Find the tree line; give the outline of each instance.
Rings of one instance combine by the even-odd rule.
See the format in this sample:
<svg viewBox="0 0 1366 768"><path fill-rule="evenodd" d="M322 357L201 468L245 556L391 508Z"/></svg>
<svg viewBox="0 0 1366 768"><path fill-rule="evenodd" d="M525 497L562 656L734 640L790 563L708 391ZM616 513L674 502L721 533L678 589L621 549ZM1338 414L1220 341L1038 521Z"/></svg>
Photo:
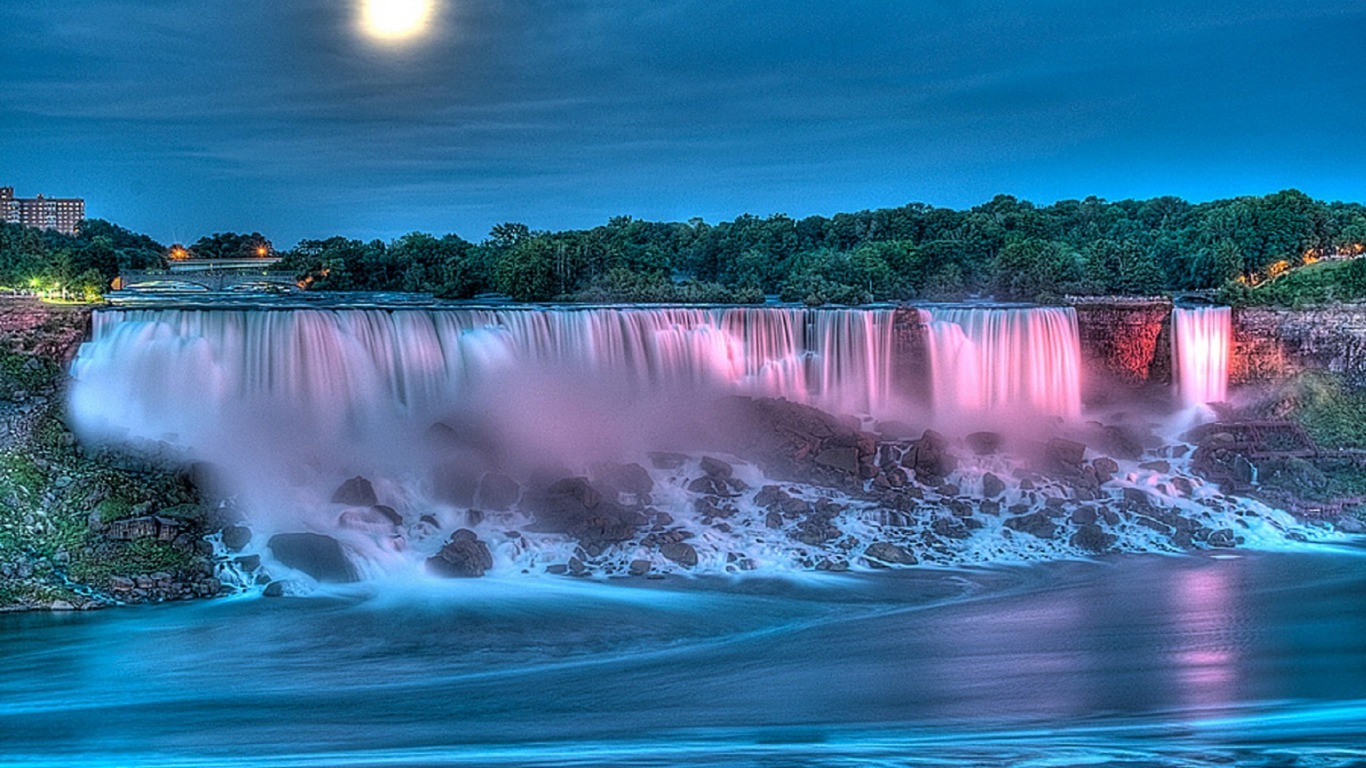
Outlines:
<svg viewBox="0 0 1366 768"><path fill-rule="evenodd" d="M1366 243L1366 205L1313 200L1300 191L1287 191L1194 204L1175 197L1113 201L1092 197L1040 206L1004 194L965 211L914 203L902 207L802 218L744 215L728 222L652 222L622 216L588 230L536 231L521 223L499 224L478 244L454 235L409 234L389 242L334 238L304 241L284 252L279 268L291 270L310 288L325 290L416 291L454 299L495 292L522 301L580 301L748 303L774 294L783 300L816 304L906 300L955 300L983 294L1009 300L1052 302L1067 294L1148 295L1171 291L1219 289L1245 278ZM0 280L41 267L49 258L33 255L36 241L46 242L68 273L89 269L110 280L120 264L145 264L168 252L146 238L104 222L88 222L78 238L10 231L0 238ZM263 236L226 233L202 239L187 250L227 258L273 248ZM10 243L17 237L29 251L16 262Z"/></svg>

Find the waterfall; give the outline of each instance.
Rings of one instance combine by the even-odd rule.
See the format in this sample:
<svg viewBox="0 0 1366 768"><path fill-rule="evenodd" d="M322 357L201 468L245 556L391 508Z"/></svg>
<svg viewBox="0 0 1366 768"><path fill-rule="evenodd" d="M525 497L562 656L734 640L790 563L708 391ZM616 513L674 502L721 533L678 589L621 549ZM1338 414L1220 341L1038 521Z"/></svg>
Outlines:
<svg viewBox="0 0 1366 768"><path fill-rule="evenodd" d="M1173 312L1173 357L1176 364L1175 375L1180 403L1185 407L1201 406L1226 400L1227 392L1231 329L1231 309L1227 307L1201 307L1197 308L1175 308Z"/></svg>
<svg viewBox="0 0 1366 768"><path fill-rule="evenodd" d="M1080 345L1075 310L1068 308L950 308L932 310L928 331L932 385L936 413L964 413L1025 411L1074 418L1080 415Z"/></svg>
<svg viewBox="0 0 1366 768"><path fill-rule="evenodd" d="M780 397L847 413L879 414L890 406L893 388L891 370L892 310L773 308L609 308L542 310L511 309L331 310L266 311L262 310L144 309L97 313L92 338L74 365L76 412L95 412L114 403L154 431L176 431L173 415L219 407L222 399L271 398L297 410L357 418L380 417L379 410L426 415L521 366L554 367L568 376L629 385L634 390L700 389Z"/></svg>

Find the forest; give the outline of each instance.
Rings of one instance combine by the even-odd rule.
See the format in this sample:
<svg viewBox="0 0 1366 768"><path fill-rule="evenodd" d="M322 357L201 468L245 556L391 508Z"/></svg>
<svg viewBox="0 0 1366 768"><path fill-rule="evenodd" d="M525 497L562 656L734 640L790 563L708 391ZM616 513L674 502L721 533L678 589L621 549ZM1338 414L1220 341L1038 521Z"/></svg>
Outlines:
<svg viewBox="0 0 1366 768"><path fill-rule="evenodd" d="M389 242L338 237L305 241L278 253L262 234L219 233L170 248L105 221L88 221L75 239L6 225L0 231L0 285L21 288L38 281L92 294L105 290L120 268L155 268L176 248L198 258L229 258L271 251L283 257L278 268L293 271L303 284L314 290L427 292L447 299L499 294L519 301L756 303L768 296L813 305L909 300L956 300L980 296L1050 304L1067 295L1149 295L1208 290L1233 303L1292 302L1286 291L1262 291L1252 288L1313 261L1359 254L1366 239L1366 207L1358 203L1322 202L1293 189L1272 194L1193 203L1174 197L1113 201L1092 197L1040 206L1004 194L965 211L914 203L901 207L802 218L744 215L728 222L652 222L621 216L587 230L539 231L521 223L500 224L478 243L453 235L409 234ZM1366 299L1366 283L1353 277L1327 291L1331 300Z"/></svg>

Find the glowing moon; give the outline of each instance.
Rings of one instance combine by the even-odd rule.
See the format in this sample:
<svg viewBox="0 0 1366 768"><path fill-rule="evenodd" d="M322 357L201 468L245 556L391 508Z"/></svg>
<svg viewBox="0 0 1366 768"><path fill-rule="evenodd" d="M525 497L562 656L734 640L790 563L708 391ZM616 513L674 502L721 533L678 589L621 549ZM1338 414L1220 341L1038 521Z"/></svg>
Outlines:
<svg viewBox="0 0 1366 768"><path fill-rule="evenodd" d="M362 0L362 26L366 33L377 39L387 41L398 41L414 37L425 30L432 14L432 0Z"/></svg>

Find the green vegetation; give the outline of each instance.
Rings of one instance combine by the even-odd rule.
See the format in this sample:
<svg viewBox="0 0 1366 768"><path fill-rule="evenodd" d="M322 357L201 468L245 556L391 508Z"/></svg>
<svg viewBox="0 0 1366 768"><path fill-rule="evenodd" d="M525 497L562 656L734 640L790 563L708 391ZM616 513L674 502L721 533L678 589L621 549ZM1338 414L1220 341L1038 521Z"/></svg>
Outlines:
<svg viewBox="0 0 1366 768"><path fill-rule="evenodd" d="M1366 295L1366 266L1359 275L1324 268L1321 286L1299 288L1314 275L1295 272L1254 290L1235 281L1296 267L1321 255L1351 251L1366 243L1366 205L1316 201L1296 190L1195 204L1173 197L1110 202L1093 197L1039 206L1004 194L965 211L914 203L897 208L801 218L744 215L729 222L650 222L619 216L593 229L545 232L517 223L499 224L478 244L454 235L409 234L390 242L334 238L303 241L282 255L281 269L291 270L313 289L428 292L450 299L495 292L522 301L583 301L752 303L767 295L813 304L915 299L950 300L976 295L1049 303L1068 293L1126 295L1223 288L1229 301L1285 304ZM104 289L121 268L157 268L168 258L241 258L276 253L263 234L218 233L172 249L103 221L88 221L75 239L6 224L0 228L0 286L86 296ZM1357 286L1337 284L1338 278L1358 281Z"/></svg>
<svg viewBox="0 0 1366 768"><path fill-rule="evenodd" d="M163 266L165 248L154 240L101 220L88 220L82 224L80 235L75 237L0 222L0 289L41 294L48 297L81 300L96 300L109 286L121 269L140 269Z"/></svg>
<svg viewBox="0 0 1366 768"><path fill-rule="evenodd" d="M283 264L317 288L336 290L423 290L458 299L494 291L518 300L751 302L765 294L812 304L914 299L951 300L982 293L1015 300L1053 301L1066 294L1149 294L1178 290L1216 289L1241 276L1263 273L1275 264L1297 265L1317 254L1333 253L1366 242L1366 205L1318 202L1295 190L1193 205L1175 197L1109 202L1094 198L1038 206L1005 195L963 212L914 203L900 208L803 218L743 216L720 224L647 222L621 216L588 231L536 232L517 222L497 226L482 243L415 233L388 244L343 239L306 241L284 255Z"/></svg>
<svg viewBox="0 0 1366 768"><path fill-rule="evenodd" d="M1366 299L1366 257L1345 261L1323 262L1288 271L1284 274L1254 288L1239 282L1228 283L1219 294L1221 300L1235 306L1249 306L1258 305L1298 307L1362 301Z"/></svg>
<svg viewBox="0 0 1366 768"><path fill-rule="evenodd" d="M1289 398L1293 405L1293 413L1320 447L1332 449L1366 449L1366 392L1351 390L1344 382L1328 374L1315 372L1302 374L1288 387Z"/></svg>

